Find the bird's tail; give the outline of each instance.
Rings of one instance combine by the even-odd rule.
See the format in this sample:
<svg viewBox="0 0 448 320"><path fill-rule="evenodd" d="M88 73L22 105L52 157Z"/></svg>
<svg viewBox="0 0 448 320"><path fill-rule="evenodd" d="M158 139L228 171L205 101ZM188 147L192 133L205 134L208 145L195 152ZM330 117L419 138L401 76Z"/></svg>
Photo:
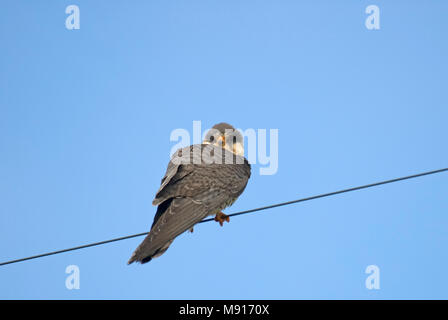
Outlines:
<svg viewBox="0 0 448 320"><path fill-rule="evenodd" d="M166 251L174 240L174 239L169 241L166 243L152 254L148 255L147 250L149 248L151 240L147 238L151 235L148 234L148 235L144 240L134 252L128 262L128 264L130 264L134 262L139 262L143 264L148 262L152 260L152 259L160 256L164 253L166 252Z"/></svg>
<svg viewBox="0 0 448 320"><path fill-rule="evenodd" d="M207 207L198 202L188 198L176 198L167 200L159 205L155 217L151 230L143 241L134 252L128 262L128 264L135 262L145 263L165 253L175 238L183 232L192 228L195 224L203 219L207 214Z"/></svg>
<svg viewBox="0 0 448 320"><path fill-rule="evenodd" d="M152 259L161 255L166 251L173 241L173 240L167 242L163 244L158 248L154 245L153 241L154 235L153 229L155 225L161 216L169 209L172 199L169 199L158 206L157 211L155 215L154 220L152 224L150 233L146 237L133 253L131 257L128 262L128 264L135 262L141 262L142 264L151 261Z"/></svg>

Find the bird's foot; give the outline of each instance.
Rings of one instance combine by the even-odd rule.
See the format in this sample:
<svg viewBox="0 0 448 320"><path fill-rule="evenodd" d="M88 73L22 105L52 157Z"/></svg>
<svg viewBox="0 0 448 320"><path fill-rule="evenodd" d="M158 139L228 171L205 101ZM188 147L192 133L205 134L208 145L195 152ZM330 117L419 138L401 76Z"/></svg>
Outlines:
<svg viewBox="0 0 448 320"><path fill-rule="evenodd" d="M194 232L194 228L193 227L188 230L192 233Z"/></svg>
<svg viewBox="0 0 448 320"><path fill-rule="evenodd" d="M228 221L230 221L230 217L222 212L218 212L220 213L217 213L214 219L216 221L221 225L219 226L223 226L224 221L230 222Z"/></svg>

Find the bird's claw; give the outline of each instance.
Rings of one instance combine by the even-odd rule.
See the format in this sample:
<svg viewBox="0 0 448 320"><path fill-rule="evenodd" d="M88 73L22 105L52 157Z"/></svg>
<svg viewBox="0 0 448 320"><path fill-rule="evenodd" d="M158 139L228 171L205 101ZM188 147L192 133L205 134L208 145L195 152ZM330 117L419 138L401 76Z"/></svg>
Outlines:
<svg viewBox="0 0 448 320"><path fill-rule="evenodd" d="M218 212L220 213L217 213L214 219L216 221L221 225L219 226L223 226L224 221L230 222L228 221L230 221L230 217L222 212Z"/></svg>

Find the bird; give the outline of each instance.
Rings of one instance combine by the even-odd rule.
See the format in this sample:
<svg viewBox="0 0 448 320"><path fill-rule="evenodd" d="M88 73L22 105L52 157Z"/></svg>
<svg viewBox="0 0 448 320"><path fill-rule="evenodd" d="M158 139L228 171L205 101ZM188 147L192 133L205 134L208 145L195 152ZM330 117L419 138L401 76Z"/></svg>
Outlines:
<svg viewBox="0 0 448 320"><path fill-rule="evenodd" d="M173 154L159 188L152 203L157 209L149 233L131 256L127 264L137 262L144 264L165 253L176 237L188 230L192 232L195 225L208 216L215 216L214 220L223 226L224 222L230 222L229 216L221 211L232 205L244 191L251 174L251 166L244 156L244 140L241 132L229 124L223 122L215 125L206 133L204 141L200 144L195 144L179 149Z"/></svg>

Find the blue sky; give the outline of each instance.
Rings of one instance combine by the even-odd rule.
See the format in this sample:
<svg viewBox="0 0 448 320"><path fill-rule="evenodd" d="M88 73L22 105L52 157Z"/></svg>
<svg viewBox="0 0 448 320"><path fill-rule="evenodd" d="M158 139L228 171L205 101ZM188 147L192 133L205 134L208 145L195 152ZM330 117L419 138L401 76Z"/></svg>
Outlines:
<svg viewBox="0 0 448 320"><path fill-rule="evenodd" d="M205 128L224 120L240 128L279 129L279 166L276 175L260 176L257 163L245 192L227 213L243 210L419 172L447 167L447 109L448 3L443 1L127 1L10 1L4 1L0 17L0 262L149 230L156 208L150 205L165 170L171 148L170 133L177 128L192 130L193 120L200 120ZM143 238L139 238L0 267L0 299L338 299L447 298L448 177L446 173L233 218L222 229L215 223L206 223L177 238L165 255L144 265L126 265L127 259ZM73 3L80 7L80 30L65 29L65 8ZM380 7L380 30L367 30L365 8L372 3ZM367 290L365 285L367 265L380 267L380 290ZM80 289L68 290L65 285L68 265L80 267Z"/></svg>

